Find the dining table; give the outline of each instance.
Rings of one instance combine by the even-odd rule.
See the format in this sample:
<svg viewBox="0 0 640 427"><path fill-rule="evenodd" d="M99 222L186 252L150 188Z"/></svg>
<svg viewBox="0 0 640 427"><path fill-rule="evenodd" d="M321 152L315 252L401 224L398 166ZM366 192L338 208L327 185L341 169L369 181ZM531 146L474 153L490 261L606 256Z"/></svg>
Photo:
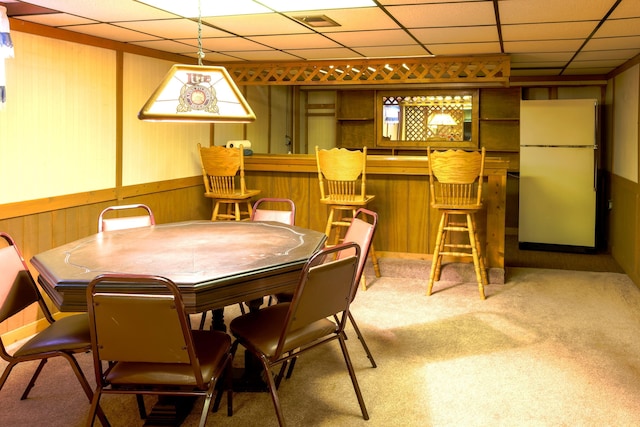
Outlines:
<svg viewBox="0 0 640 427"><path fill-rule="evenodd" d="M324 246L326 238L325 233L275 222L194 220L121 230L100 232L40 253L29 260L38 273L38 283L60 311L87 311L86 288L93 278L104 273L147 274L166 277L178 285L188 314L200 313L234 304L259 300L264 296L293 291L298 283L303 266L313 254ZM194 401L171 396L159 399L148 416L146 425L164 424L180 425ZM234 391L266 391L259 362L245 354L244 368L234 368ZM127 292L126 288L118 287L118 292ZM147 292L155 292L151 285ZM259 306L249 305L255 310Z"/></svg>
<svg viewBox="0 0 640 427"><path fill-rule="evenodd" d="M29 260L38 273L38 282L60 311L86 311L86 287L93 278L104 273L147 274L162 276L174 281L179 287L187 313L193 314L284 292L291 292L297 284L301 269L309 258L325 245L326 235L321 232L275 222L194 220L121 230L100 232L37 254Z"/></svg>

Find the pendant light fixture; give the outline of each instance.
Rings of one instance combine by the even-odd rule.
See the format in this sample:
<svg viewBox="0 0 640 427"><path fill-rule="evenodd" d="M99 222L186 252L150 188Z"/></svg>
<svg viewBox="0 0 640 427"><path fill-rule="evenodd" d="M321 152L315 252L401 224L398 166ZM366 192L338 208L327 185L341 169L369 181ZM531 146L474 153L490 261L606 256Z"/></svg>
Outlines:
<svg viewBox="0 0 640 427"><path fill-rule="evenodd" d="M200 0L198 0L198 65L187 65L177 64L173 65L163 80L139 112L138 119L148 121L181 122L231 122L242 123L253 122L256 118L254 113L228 72L223 66L203 66L202 61L204 54L202 47L202 21L200 5Z"/></svg>

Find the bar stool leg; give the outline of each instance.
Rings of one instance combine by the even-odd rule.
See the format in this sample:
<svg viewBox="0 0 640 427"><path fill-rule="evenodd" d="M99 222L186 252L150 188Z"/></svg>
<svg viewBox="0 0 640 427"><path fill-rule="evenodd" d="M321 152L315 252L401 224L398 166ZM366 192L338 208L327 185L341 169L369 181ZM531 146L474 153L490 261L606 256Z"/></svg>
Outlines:
<svg viewBox="0 0 640 427"><path fill-rule="evenodd" d="M215 200L214 201L214 206L211 220L214 221L218 220L217 219L220 206L220 202Z"/></svg>
<svg viewBox="0 0 640 427"><path fill-rule="evenodd" d="M428 284L427 295L430 296L432 292L434 281L438 280L440 276L440 269L441 257L440 253L444 242L443 236L444 232L445 223L448 219L448 214L443 212L441 215L440 222L438 228L434 250L432 258L431 268L429 280Z"/></svg>
<svg viewBox="0 0 640 427"><path fill-rule="evenodd" d="M472 254L474 254L474 266L478 283L481 299L485 300L484 286L488 284L487 274L482 250L476 227L475 215L471 213L467 214L469 226L470 242L472 249Z"/></svg>

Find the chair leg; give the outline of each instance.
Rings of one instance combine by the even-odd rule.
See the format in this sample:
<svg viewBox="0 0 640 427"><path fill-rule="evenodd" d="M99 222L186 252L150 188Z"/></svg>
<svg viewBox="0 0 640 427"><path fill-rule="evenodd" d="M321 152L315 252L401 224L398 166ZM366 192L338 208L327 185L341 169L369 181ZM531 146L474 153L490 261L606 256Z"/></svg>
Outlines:
<svg viewBox="0 0 640 427"><path fill-rule="evenodd" d="M96 414L100 407L99 402L101 395L102 390L101 387L98 387L95 392L92 399L90 399L91 403L87 421L86 425L90 427L94 426ZM102 423L103 427L110 426L109 422L107 421L105 416L104 420L100 419L101 423Z"/></svg>
<svg viewBox="0 0 640 427"><path fill-rule="evenodd" d="M206 423L209 413L209 409L211 406L211 402L215 388L216 383L212 381L206 393L200 418L199 427L205 427Z"/></svg>
<svg viewBox="0 0 640 427"><path fill-rule="evenodd" d="M214 201L213 203L214 205L211 220L211 221L215 221L217 220L220 207L220 202L215 200Z"/></svg>
<svg viewBox="0 0 640 427"><path fill-rule="evenodd" d="M209 311L204 311L202 314L200 322L199 329L202 330L204 329L205 322L206 320L206 316L208 312Z"/></svg>
<svg viewBox="0 0 640 427"><path fill-rule="evenodd" d="M340 345L351 379L361 410L364 419L368 421L369 417L362 394L356 378L355 371L351 362L343 334L340 334L338 337Z"/></svg>
<svg viewBox="0 0 640 427"><path fill-rule="evenodd" d="M249 220L252 216L253 211L252 204L250 200L249 199L246 203L247 205L247 210L248 218Z"/></svg>
<svg viewBox="0 0 640 427"><path fill-rule="evenodd" d="M367 356L371 363L373 368L374 368L378 367L369 349L367 344L358 327L351 313L351 311L349 311L348 316L354 330L355 331L360 342L367 355Z"/></svg>
<svg viewBox="0 0 640 427"><path fill-rule="evenodd" d="M474 233L480 264L481 273L483 281L485 286L489 284L487 273L487 269L486 267L484 251L477 231L477 225L475 215L472 215L473 224L474 228Z"/></svg>
<svg viewBox="0 0 640 427"><path fill-rule="evenodd" d="M484 269L482 265L483 264L480 259L479 248L479 244L476 239L477 235L475 229L475 222L472 213L467 213L467 224L469 237L473 260L475 273L479 291L481 299L484 300L485 299L484 286L484 282L486 278L486 272L482 272Z"/></svg>
<svg viewBox="0 0 640 427"><path fill-rule="evenodd" d="M325 230L325 233L328 239L330 235L334 219L334 209L335 208L331 207L329 209L329 213L327 222Z"/></svg>
<svg viewBox="0 0 640 427"><path fill-rule="evenodd" d="M282 411L276 386L273 376L270 373L270 368L268 363L264 357L260 357L261 362L264 370L267 383L275 409L279 424L282 427L286 425Z"/></svg>
<svg viewBox="0 0 640 427"><path fill-rule="evenodd" d="M39 375L47 361L47 359L41 359L41 360L33 375L32 376L30 381L26 387L20 399L21 400L25 400L27 397L30 391L33 387Z"/></svg>
<svg viewBox="0 0 640 427"><path fill-rule="evenodd" d="M91 403L95 396L86 378L77 361L73 355L65 353L62 353L62 356L66 358L70 364L88 399ZM109 427L110 425L101 407L98 404L95 410L99 419L104 427Z"/></svg>
<svg viewBox="0 0 640 427"><path fill-rule="evenodd" d="M140 394L136 394L136 400L139 412L139 414L141 419L146 419L147 415L143 396Z"/></svg>
<svg viewBox="0 0 640 427"><path fill-rule="evenodd" d="M441 258L440 254L442 247L443 241L444 243L443 237L445 221L448 216L446 213L442 213L439 224L437 234L436 241L432 258L430 275L428 284L427 295L431 295L434 282L436 280L439 278L440 271L440 262Z"/></svg>

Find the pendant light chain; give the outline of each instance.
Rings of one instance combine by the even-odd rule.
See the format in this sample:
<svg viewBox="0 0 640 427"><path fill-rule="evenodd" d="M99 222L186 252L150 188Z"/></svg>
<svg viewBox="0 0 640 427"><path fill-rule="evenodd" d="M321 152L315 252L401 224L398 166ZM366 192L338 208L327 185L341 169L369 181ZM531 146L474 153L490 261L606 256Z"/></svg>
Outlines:
<svg viewBox="0 0 640 427"><path fill-rule="evenodd" d="M202 60L203 59L205 55L202 48L202 28L201 5L201 0L198 0L198 65L201 66L203 65Z"/></svg>

